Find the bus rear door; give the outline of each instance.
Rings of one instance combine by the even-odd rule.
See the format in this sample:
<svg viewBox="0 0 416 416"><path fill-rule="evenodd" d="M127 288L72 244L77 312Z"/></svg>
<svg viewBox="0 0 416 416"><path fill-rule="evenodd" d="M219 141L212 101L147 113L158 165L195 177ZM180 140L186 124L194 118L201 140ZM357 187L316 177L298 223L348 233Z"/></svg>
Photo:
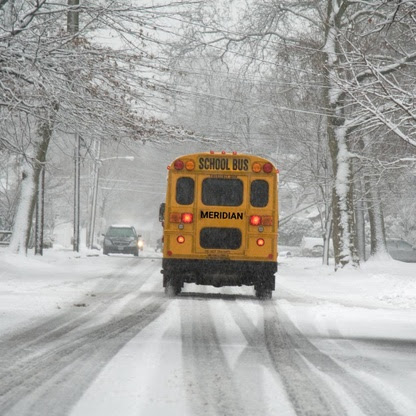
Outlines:
<svg viewBox="0 0 416 416"><path fill-rule="evenodd" d="M247 176L229 175L198 175L197 182L198 180L197 188L199 192L196 199L196 252L203 253L209 258L214 259L231 259L244 256L247 235L246 230L245 221L247 221L246 214L244 207L246 204L245 198L247 198Z"/></svg>

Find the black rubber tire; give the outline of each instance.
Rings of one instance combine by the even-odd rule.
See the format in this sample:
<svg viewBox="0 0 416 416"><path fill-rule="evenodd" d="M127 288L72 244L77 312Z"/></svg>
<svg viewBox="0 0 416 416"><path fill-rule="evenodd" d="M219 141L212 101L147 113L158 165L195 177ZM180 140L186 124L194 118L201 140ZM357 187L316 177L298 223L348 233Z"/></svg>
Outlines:
<svg viewBox="0 0 416 416"><path fill-rule="evenodd" d="M181 292L182 287L182 283L181 282L177 277L171 276L165 276L165 293L167 297L173 297L177 295Z"/></svg>
<svg viewBox="0 0 416 416"><path fill-rule="evenodd" d="M254 286L255 292L256 297L261 300L268 300L272 299L272 294L274 287L274 278L275 280L274 274L270 276L259 276L259 278L256 285Z"/></svg>
<svg viewBox="0 0 416 416"><path fill-rule="evenodd" d="M260 289L256 289L255 292L257 298L261 300L268 300L272 299L272 291L271 289L267 289L264 288Z"/></svg>

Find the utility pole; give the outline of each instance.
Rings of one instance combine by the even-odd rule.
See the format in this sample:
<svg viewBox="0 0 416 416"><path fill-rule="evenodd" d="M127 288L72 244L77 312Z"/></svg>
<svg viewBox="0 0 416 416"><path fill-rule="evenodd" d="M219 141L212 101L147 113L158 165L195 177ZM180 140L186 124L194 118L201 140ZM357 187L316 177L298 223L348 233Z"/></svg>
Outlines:
<svg viewBox="0 0 416 416"><path fill-rule="evenodd" d="M79 252L80 240L80 151L81 141L79 133L75 133L74 167L74 221L73 244L73 251ZM79 31L79 11L77 7L79 4L79 0L68 0L67 27L67 31L69 34L76 35Z"/></svg>
<svg viewBox="0 0 416 416"><path fill-rule="evenodd" d="M97 202L98 188L99 178L100 158L101 142L97 140L97 145L96 156L94 160L94 176L92 201L90 221L90 229L88 243L88 247L92 250L94 243L94 236L95 228L96 212Z"/></svg>
<svg viewBox="0 0 416 416"><path fill-rule="evenodd" d="M80 240L80 147L81 143L80 136L77 132L75 139L76 139L74 154L74 177L75 175L74 182L74 222L73 245L73 251L79 252Z"/></svg>
<svg viewBox="0 0 416 416"><path fill-rule="evenodd" d="M44 228L44 206L45 184L45 164L42 164L40 175L39 187L38 188L36 208L35 237L35 255L43 255Z"/></svg>

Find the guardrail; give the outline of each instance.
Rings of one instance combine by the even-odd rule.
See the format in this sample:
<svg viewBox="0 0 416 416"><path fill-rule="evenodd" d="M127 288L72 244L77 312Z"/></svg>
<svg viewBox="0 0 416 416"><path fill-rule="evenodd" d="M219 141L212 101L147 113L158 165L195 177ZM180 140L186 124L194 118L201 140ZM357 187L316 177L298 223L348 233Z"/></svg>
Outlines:
<svg viewBox="0 0 416 416"><path fill-rule="evenodd" d="M0 230L0 246L7 246L10 244L10 240L12 233L12 231Z"/></svg>

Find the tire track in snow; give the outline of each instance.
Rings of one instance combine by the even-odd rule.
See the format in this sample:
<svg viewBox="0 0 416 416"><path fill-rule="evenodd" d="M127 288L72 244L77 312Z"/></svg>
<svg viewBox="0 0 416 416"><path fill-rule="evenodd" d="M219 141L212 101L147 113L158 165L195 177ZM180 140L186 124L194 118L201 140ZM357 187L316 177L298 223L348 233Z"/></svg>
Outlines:
<svg viewBox="0 0 416 416"><path fill-rule="evenodd" d="M235 322L244 336L247 342L247 346L239 356L235 366L235 372L240 368L246 368L248 364L251 368L249 378L245 377L245 381L246 387L249 391L248 395L251 397L255 407L251 412L251 414L267 415L276 414L276 407L275 403L270 403L270 389L267 393L263 391L262 367L267 368L274 379L277 387L279 391L273 392L273 401L279 400L279 414L287 415L291 414L291 407L284 390L279 388L282 383L280 377L274 369L270 356L266 347L264 331L257 328L247 314L242 304L238 302L228 302L227 306Z"/></svg>
<svg viewBox="0 0 416 416"><path fill-rule="evenodd" d="M9 350L8 361L3 361L0 373L0 415L65 415L81 396L90 383L111 358L129 341L164 312L168 302L160 292L159 298L149 294L144 299L138 288L149 278L148 274L145 279L139 283L136 293L126 306L130 313L120 318L115 317L109 321L101 324L79 329L85 323L93 324L96 317L121 296L116 294L108 298L104 305L98 305L96 310L82 315L65 324L65 316L54 319L48 323L44 323L32 330L23 331L24 335L16 334L9 339L7 343L11 347L10 341L22 340L27 342L23 348L19 348L15 356ZM44 327L46 328L45 336L39 335L38 331ZM156 274L154 264L152 274ZM58 328L50 328L52 323ZM37 335L35 341L29 339ZM29 347L31 354L26 354ZM106 289L112 289L110 284Z"/></svg>
<svg viewBox="0 0 416 416"><path fill-rule="evenodd" d="M127 292L138 291L148 278L145 274L148 270L153 268L153 265L148 265L139 278L132 286L128 286L132 281L131 277L128 281L122 279L136 263L122 268L116 275L110 274L103 276L104 282L100 282L94 291L94 296L89 299L92 303L87 307L73 308L66 310L51 318L44 318L37 322L32 322L30 327L24 327L5 336L0 339L0 362L7 364L10 360L19 361L29 355L32 351L36 351L43 345L62 339L70 332L77 329L84 324L90 322L92 318L103 312L105 312L111 304L125 296ZM85 299L79 302L80 304L84 303Z"/></svg>
<svg viewBox="0 0 416 416"><path fill-rule="evenodd" d="M188 298L180 301L183 357L185 386L193 409L193 414L227 416L243 416L247 414L243 406L244 401L240 394L231 370L228 365L220 344L209 307L213 302L206 299L201 300Z"/></svg>
<svg viewBox="0 0 416 416"><path fill-rule="evenodd" d="M399 414L392 404L371 387L349 373L334 360L314 346L294 325L281 309L276 310L275 305L271 303L264 305L266 344L276 370L282 379L297 415L314 415L318 416L329 415L342 415L347 413L341 403L341 398L335 396L335 393L323 378L316 373L320 372L336 382L345 392L348 396L360 409L365 416L393 416ZM311 366L315 367L318 371L313 373Z"/></svg>

